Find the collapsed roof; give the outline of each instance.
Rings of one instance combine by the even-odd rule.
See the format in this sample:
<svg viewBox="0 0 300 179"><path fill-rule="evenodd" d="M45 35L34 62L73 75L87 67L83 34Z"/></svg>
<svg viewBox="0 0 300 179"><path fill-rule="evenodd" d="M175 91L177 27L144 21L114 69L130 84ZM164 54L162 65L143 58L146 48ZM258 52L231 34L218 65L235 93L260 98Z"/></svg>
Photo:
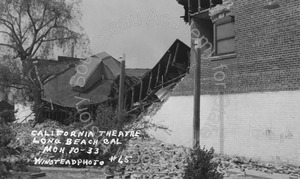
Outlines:
<svg viewBox="0 0 300 179"><path fill-rule="evenodd" d="M116 106L118 97L119 85L119 76L121 69L120 62L105 52L103 52L92 56L84 60L80 60L57 75L53 76L46 81L44 85L44 101L48 104L48 112L54 111L53 106L55 106L58 111L62 108L75 108L78 101L78 97L87 99L84 104L88 106L93 106L93 110L100 104L107 101L111 101L115 107ZM159 100L165 98L166 94L189 70L190 63L189 56L190 48L181 41L177 39L158 62L152 69L126 69L125 84L124 108L128 111L134 110L138 106L144 105L143 107L148 106L153 103L153 99Z"/></svg>
<svg viewBox="0 0 300 179"><path fill-rule="evenodd" d="M127 89L125 93L124 108L128 111L134 110L141 105L147 106L154 102L153 98L154 99L162 100L165 96L165 93L170 91L185 75L189 71L190 61L189 56L190 52L190 48L184 43L177 39L153 68L144 75L141 80L140 80L128 89Z"/></svg>
<svg viewBox="0 0 300 179"><path fill-rule="evenodd" d="M68 67L63 72L59 73L55 76L47 80L44 85L44 95L43 99L51 103L59 105L65 107L75 107L79 100L75 98L78 97L84 98L90 101L85 104L95 104L103 102L109 99L111 92L111 88L114 81L118 76L120 72L120 62L115 59L111 56L105 52L103 52L92 56L84 60L78 60L75 64Z"/></svg>

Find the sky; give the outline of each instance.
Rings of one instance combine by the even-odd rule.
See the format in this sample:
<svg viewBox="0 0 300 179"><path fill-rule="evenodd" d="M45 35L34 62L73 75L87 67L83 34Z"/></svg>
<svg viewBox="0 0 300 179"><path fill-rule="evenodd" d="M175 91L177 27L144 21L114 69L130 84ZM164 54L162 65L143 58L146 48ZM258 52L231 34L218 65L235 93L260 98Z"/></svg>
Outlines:
<svg viewBox="0 0 300 179"><path fill-rule="evenodd" d="M189 36L190 32L189 26L185 24L183 20L180 16L184 15L184 8L175 0L90 0L83 0L81 9L83 14L82 19L82 25L91 42L90 45L93 55L105 51L112 56L117 59L124 53L126 54L126 68L152 68L160 59L176 39L179 39L188 45L190 44L190 40Z"/></svg>

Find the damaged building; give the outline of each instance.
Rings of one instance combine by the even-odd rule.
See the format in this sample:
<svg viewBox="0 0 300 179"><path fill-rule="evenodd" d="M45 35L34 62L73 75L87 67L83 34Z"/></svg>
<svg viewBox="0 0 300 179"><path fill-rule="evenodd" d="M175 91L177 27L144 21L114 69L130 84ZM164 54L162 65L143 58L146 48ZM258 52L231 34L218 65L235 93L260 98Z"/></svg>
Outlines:
<svg viewBox="0 0 300 179"><path fill-rule="evenodd" d="M42 76L44 82L43 91L44 108L43 113L43 118L56 120L65 123L75 122L79 116L77 109L81 99L85 99L83 106L87 108L90 113L96 115L96 109L100 104L109 103L115 108L118 106L119 82L121 68L120 62L105 52L101 52L86 59L80 59L65 57L59 57L57 61L44 63L38 68L42 71L45 69L54 69ZM189 70L190 64L190 48L179 40L176 40L158 62L152 69L125 69L124 96L124 112L128 113L133 112L141 112L155 102L159 102L163 101L165 96L171 91L175 84L179 82L186 74ZM54 63L57 68L53 68Z"/></svg>
<svg viewBox="0 0 300 179"><path fill-rule="evenodd" d="M223 0L221 5L212 1L177 0L186 10L184 18L191 28L191 67L198 59L194 45L197 38L202 39L200 43L202 55L201 61L200 134L200 146L213 147L219 153L244 156L267 161L280 161L299 165L300 137L299 122L300 114L299 110L300 92L300 1L273 1L261 0L255 1L233 0ZM155 121L164 121L164 125L169 127L172 131L170 136L159 132L153 133L157 138L169 143L191 146L193 139L194 70L192 66L190 72L177 84L168 100L152 119Z"/></svg>

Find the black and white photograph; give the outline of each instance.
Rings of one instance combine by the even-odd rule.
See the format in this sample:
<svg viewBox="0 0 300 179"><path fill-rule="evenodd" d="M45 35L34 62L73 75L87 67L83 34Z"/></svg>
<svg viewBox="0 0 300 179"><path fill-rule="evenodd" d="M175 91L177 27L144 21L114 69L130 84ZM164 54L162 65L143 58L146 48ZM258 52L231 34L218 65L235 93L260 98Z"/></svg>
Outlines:
<svg viewBox="0 0 300 179"><path fill-rule="evenodd" d="M196 179L300 179L300 0L0 0L0 179Z"/></svg>

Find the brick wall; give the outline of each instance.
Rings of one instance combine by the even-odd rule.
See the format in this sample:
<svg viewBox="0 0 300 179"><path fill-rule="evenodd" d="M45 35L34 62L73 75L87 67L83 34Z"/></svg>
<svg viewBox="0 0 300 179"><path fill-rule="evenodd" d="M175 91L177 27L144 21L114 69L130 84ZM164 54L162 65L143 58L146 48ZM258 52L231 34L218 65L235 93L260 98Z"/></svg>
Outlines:
<svg viewBox="0 0 300 179"><path fill-rule="evenodd" d="M300 89L300 0L294 0L280 1L280 7L273 10L267 10L262 8L266 4L265 0L252 1L236 0L231 12L235 15L236 51L236 55L225 58L221 57L217 58L202 59L201 94L215 94L221 91L226 94L272 91L288 91ZM193 94L193 67L190 74L176 87L173 95L189 95ZM225 73L225 79L221 82L226 84L226 87L218 85L216 79L221 78ZM221 65L226 65L227 68L212 70ZM192 61L195 60L194 55L195 52L192 49ZM197 19L194 18L194 22L197 23ZM198 24L191 28L197 28Z"/></svg>
<svg viewBox="0 0 300 179"><path fill-rule="evenodd" d="M300 165L300 139L299 122L300 114L299 110L300 86L300 0L292 0L280 1L280 8L272 10L264 10L265 0L252 1L236 0L231 13L235 14L236 48L236 54L225 56L209 58L202 58L201 78L200 133L200 140L201 146L214 147L216 151L231 155L240 155L275 162L285 162ZM173 94L152 119L156 122L165 125L173 132L169 135L155 131L153 135L167 142L182 145L191 145L193 137L193 99L194 69L192 66L190 72L175 88ZM197 28L203 34L201 23L196 18L192 19L196 25L192 23L192 28ZM195 51L191 51L192 65L195 58ZM223 101L227 105L218 105L215 100ZM223 92L225 95L215 95Z"/></svg>

